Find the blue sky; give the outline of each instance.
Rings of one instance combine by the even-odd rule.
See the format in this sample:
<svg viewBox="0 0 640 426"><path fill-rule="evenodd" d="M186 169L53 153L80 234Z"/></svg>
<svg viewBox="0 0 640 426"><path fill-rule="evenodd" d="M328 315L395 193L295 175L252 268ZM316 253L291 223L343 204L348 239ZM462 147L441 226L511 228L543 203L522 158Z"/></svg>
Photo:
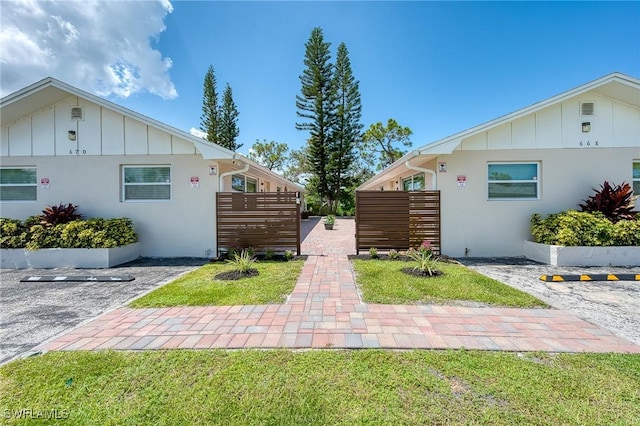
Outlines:
<svg viewBox="0 0 640 426"><path fill-rule="evenodd" d="M241 152L245 152L256 139L277 140L298 149L309 135L296 129L295 95L299 94L305 44L313 27L321 27L334 55L339 42L347 44L355 77L359 80L363 107L362 121L366 129L370 124L392 118L413 130L413 146L422 145L519 109L617 70L640 78L640 2L491 2L193 2L165 0L157 3L49 2L35 3L42 13L17 13L27 6L3 1L0 7L1 20L0 49L2 95L50 75L185 131L200 126L203 77L209 65L214 65L220 93L230 83L239 112ZM35 49L19 63L20 52L11 52L4 42L23 41L26 36L32 41L21 49ZM70 48L82 40L84 50ZM39 51L44 53L43 61L34 61Z"/></svg>

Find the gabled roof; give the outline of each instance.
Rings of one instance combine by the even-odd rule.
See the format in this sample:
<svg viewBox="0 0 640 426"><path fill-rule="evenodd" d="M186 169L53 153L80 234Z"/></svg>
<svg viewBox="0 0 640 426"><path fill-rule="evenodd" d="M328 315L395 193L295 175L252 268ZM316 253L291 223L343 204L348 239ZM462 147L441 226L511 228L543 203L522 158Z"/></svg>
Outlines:
<svg viewBox="0 0 640 426"><path fill-rule="evenodd" d="M190 142L197 148L205 159L234 159L234 152L221 146L207 142L202 139L163 123L116 104L51 77L48 77L42 80L6 96L0 100L0 123L2 127L13 122L72 96L77 96L106 108Z"/></svg>
<svg viewBox="0 0 640 426"><path fill-rule="evenodd" d="M622 73L614 72L593 81L498 118L414 149L361 185L360 188L370 185L404 164L406 162L418 156L424 156L435 157L439 155L450 154L461 144L462 140L489 130L524 116L565 101L569 99L587 92L593 92L619 101L635 107L640 107L640 80Z"/></svg>
<svg viewBox="0 0 640 426"><path fill-rule="evenodd" d="M71 96L77 96L103 107L138 121L174 136L192 143L204 159L218 160L233 159L238 159L248 164L255 170L284 182L290 183L293 188L303 191L301 187L240 154L216 144L204 140L187 132L178 129L116 104L51 77L44 79L6 96L0 100L0 127L7 125L50 106Z"/></svg>

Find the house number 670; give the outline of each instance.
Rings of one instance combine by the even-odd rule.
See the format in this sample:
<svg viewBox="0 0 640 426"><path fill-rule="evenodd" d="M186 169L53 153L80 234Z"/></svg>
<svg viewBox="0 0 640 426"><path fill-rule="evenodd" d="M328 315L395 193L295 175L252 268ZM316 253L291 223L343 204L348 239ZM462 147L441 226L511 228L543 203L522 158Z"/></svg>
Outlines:
<svg viewBox="0 0 640 426"><path fill-rule="evenodd" d="M86 149L81 150L77 149L75 150L70 149L69 152L70 155L74 155L72 154L78 155L83 154L83 155L87 154L87 153Z"/></svg>

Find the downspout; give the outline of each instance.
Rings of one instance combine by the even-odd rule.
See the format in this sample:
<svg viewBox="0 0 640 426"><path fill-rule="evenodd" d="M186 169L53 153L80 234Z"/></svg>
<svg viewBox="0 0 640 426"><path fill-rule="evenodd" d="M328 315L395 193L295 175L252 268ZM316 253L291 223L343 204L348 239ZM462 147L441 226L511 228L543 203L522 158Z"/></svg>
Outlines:
<svg viewBox="0 0 640 426"><path fill-rule="evenodd" d="M223 179L227 176L239 173L244 173L248 171L250 167L248 163L244 163L244 167L242 169L236 170L232 170L228 172L223 173L219 175L219 187L218 192L223 192L224 188L224 183ZM235 164L240 160L236 160L234 155L234 159L232 160L232 164Z"/></svg>
<svg viewBox="0 0 640 426"><path fill-rule="evenodd" d="M421 153L415 149L413 152L413 157L405 162L405 167L411 170L417 171L419 172L430 173L432 176L432 190L436 190L437 188L437 175L435 171L410 164L411 159L416 158Z"/></svg>

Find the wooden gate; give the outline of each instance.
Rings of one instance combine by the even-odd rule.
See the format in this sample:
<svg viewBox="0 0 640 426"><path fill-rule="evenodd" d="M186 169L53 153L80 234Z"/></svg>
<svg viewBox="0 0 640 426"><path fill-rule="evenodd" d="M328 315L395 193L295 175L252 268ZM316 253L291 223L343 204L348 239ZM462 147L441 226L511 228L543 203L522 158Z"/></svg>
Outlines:
<svg viewBox="0 0 640 426"><path fill-rule="evenodd" d="M225 192L216 194L217 222L217 247L218 255L224 250L228 250L233 247L238 248L246 248L251 247L259 251L271 249L277 252L282 252L286 250L294 250L300 256L300 207L298 194L294 192L271 192L251 193Z"/></svg>
<svg viewBox="0 0 640 426"><path fill-rule="evenodd" d="M431 243L434 253L439 254L441 249L440 202L440 191L356 191L356 251L372 248L405 250L411 247L417 248L425 239Z"/></svg>

